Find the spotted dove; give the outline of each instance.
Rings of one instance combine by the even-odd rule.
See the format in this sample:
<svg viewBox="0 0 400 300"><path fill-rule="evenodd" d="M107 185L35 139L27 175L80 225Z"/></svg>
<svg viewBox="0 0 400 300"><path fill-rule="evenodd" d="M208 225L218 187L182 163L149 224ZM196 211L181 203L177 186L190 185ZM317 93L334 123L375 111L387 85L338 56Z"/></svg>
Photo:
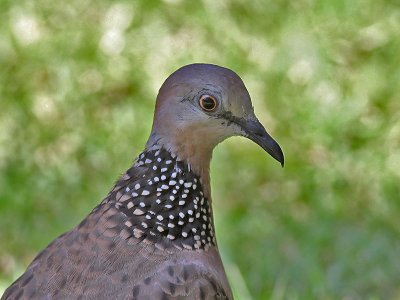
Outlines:
<svg viewBox="0 0 400 300"><path fill-rule="evenodd" d="M144 150L135 160L133 165L120 178L106 197L78 226L57 238L34 259L25 272L6 291L1 299L234 299L220 257L214 232L209 173L209 167L213 149L218 143L231 136L244 136L254 141L283 165L284 159L281 149L256 118L248 91L239 76L229 69L210 64L193 64L182 67L169 76L160 89L156 103L152 131Z"/></svg>

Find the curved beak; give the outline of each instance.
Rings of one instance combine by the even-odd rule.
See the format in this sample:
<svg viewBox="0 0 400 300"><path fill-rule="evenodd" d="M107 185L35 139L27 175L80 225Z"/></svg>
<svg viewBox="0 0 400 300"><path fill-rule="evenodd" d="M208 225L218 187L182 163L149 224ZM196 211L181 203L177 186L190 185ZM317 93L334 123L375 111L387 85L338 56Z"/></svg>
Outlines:
<svg viewBox="0 0 400 300"><path fill-rule="evenodd" d="M279 145L268 133L262 124L256 119L251 119L249 120L242 118L236 119L236 123L241 126L241 127L245 133L244 136L248 138L253 141L261 147L274 158L281 163L282 167L284 166L284 155Z"/></svg>

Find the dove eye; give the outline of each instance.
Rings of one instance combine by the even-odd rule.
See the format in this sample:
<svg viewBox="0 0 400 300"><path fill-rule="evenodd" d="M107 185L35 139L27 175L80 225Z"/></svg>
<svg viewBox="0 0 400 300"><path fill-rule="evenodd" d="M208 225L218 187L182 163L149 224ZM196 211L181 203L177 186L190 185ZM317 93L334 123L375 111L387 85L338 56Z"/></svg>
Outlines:
<svg viewBox="0 0 400 300"><path fill-rule="evenodd" d="M216 99L212 96L208 95L202 95L199 100L199 104L202 109L207 112L213 112L218 107L218 103Z"/></svg>

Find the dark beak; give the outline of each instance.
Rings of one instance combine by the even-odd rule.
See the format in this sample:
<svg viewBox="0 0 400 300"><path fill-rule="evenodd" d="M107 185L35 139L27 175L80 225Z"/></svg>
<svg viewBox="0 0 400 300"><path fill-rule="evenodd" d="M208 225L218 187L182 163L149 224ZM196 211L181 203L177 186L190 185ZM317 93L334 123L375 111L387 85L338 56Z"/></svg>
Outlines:
<svg viewBox="0 0 400 300"><path fill-rule="evenodd" d="M279 145L268 133L262 124L257 120L236 119L236 122L241 126L245 133L245 137L249 138L260 146L268 153L279 162L280 162L283 168L284 165L284 156L282 151Z"/></svg>

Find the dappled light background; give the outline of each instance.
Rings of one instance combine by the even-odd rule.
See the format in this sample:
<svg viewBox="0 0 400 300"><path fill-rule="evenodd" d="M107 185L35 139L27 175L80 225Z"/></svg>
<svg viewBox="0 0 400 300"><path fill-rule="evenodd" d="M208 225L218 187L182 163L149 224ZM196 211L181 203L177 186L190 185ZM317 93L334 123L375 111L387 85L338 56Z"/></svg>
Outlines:
<svg viewBox="0 0 400 300"><path fill-rule="evenodd" d="M179 66L195 62L208 62L232 68L242 77L250 92L256 112L271 134L281 145L287 157L284 169L254 144L242 138L233 138L217 147L212 164L213 201L219 245L230 281L237 299L400 299L400 5L398 1L382 0L218 1L122 1L90 0L52 1L48 0L26 1L3 0L0 4L0 293L26 268L38 251L60 234L76 225L108 192L119 175L129 167L134 157L142 150L151 127L155 96L164 79Z"/></svg>

